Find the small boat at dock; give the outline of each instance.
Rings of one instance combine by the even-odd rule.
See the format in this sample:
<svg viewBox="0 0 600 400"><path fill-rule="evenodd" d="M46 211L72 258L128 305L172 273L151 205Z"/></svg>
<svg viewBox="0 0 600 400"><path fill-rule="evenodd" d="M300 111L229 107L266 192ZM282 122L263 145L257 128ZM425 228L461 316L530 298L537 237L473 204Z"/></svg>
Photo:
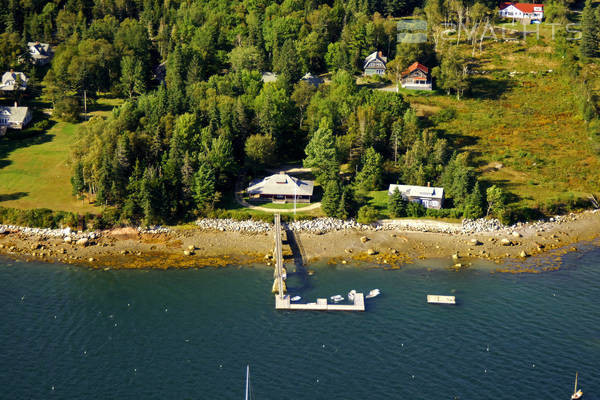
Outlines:
<svg viewBox="0 0 600 400"><path fill-rule="evenodd" d="M340 302L344 300L344 297L340 295L335 295L330 297L332 301L334 301L336 303Z"/></svg>
<svg viewBox="0 0 600 400"><path fill-rule="evenodd" d="M577 388L578 376L578 372L576 372L576 376L575 381L574 391L571 397L571 400L577 400L582 399L583 395L583 394L582 390L578 390Z"/></svg>
<svg viewBox="0 0 600 400"><path fill-rule="evenodd" d="M292 299L290 300L295 302L301 300L301 296L295 296L291 298Z"/></svg>
<svg viewBox="0 0 600 400"><path fill-rule="evenodd" d="M354 301L355 296L357 292L354 289L352 290L348 293L347 297L349 301Z"/></svg>
<svg viewBox="0 0 600 400"><path fill-rule="evenodd" d="M366 295L365 298L368 299L376 297L381 294L380 290L378 289L374 289L370 291L369 294Z"/></svg>

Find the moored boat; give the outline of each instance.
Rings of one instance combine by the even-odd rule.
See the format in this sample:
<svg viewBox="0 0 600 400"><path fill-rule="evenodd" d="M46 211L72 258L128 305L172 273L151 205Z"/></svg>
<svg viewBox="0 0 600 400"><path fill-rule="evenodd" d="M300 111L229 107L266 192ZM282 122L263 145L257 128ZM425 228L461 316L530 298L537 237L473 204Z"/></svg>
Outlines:
<svg viewBox="0 0 600 400"><path fill-rule="evenodd" d="M373 298L381 294L380 290L378 289L373 289L364 297L368 299Z"/></svg>
<svg viewBox="0 0 600 400"><path fill-rule="evenodd" d="M355 296L357 292L354 289L352 290L348 293L347 297L349 301L354 301Z"/></svg>
<svg viewBox="0 0 600 400"><path fill-rule="evenodd" d="M576 372L576 376L575 383L574 391L571 397L571 400L577 400L582 399L583 394L582 390L578 390L577 388L578 376L578 372Z"/></svg>
<svg viewBox="0 0 600 400"><path fill-rule="evenodd" d="M301 296L295 296L291 298L292 299L290 300L295 302L301 300Z"/></svg>
<svg viewBox="0 0 600 400"><path fill-rule="evenodd" d="M331 296L331 300L335 302L336 303L340 302L344 300L344 297L340 295L333 295L335 296Z"/></svg>

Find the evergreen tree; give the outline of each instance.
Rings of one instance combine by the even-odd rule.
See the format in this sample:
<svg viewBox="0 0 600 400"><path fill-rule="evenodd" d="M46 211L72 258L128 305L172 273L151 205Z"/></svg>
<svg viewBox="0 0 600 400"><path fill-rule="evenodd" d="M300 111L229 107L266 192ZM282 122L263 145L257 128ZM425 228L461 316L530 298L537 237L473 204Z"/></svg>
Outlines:
<svg viewBox="0 0 600 400"><path fill-rule="evenodd" d="M354 194L351 187L348 186L343 189L342 194L340 198L338 209L335 215L340 219L345 220L353 216L355 213Z"/></svg>
<svg viewBox="0 0 600 400"><path fill-rule="evenodd" d="M194 185L193 190L197 208L202 211L212 206L215 198L215 178L213 169L206 163L202 163L199 168L194 177Z"/></svg>
<svg viewBox="0 0 600 400"><path fill-rule="evenodd" d="M75 166L73 175L71 178L71 182L73 191L73 195L79 197L82 195L85 190L85 185L83 169L83 164L79 161Z"/></svg>
<svg viewBox="0 0 600 400"><path fill-rule="evenodd" d="M322 184L329 180L337 178L339 170L339 165L337 159L337 153L335 147L335 142L332 130L326 118L323 118L319 126L306 147L305 152L307 157L304 160L303 164L305 168L311 168L318 182Z"/></svg>
<svg viewBox="0 0 600 400"><path fill-rule="evenodd" d="M479 182L477 182L473 188L472 192L469 195L464 207L463 216L464 218L468 218L475 219L483 217L484 213L483 209L484 205L484 198L480 188Z"/></svg>
<svg viewBox="0 0 600 400"><path fill-rule="evenodd" d="M355 182L358 188L365 191L371 191L379 189L382 183L383 171L383 158L374 148L368 148L363 158L361 171L356 176Z"/></svg>
<svg viewBox="0 0 600 400"><path fill-rule="evenodd" d="M596 14L594 12L592 0L586 0L585 6L582 15L582 35L580 45L580 54L584 59L596 57L600 49L599 40L599 28Z"/></svg>
<svg viewBox="0 0 600 400"><path fill-rule="evenodd" d="M397 187L392 194L388 198L388 209L392 218L405 217L406 215L407 202L404 199Z"/></svg>
<svg viewBox="0 0 600 400"><path fill-rule="evenodd" d="M338 179L332 179L327 181L321 203L321 208L325 214L329 217L334 217L338 215L338 211L340 204L340 200L342 195L340 185Z"/></svg>

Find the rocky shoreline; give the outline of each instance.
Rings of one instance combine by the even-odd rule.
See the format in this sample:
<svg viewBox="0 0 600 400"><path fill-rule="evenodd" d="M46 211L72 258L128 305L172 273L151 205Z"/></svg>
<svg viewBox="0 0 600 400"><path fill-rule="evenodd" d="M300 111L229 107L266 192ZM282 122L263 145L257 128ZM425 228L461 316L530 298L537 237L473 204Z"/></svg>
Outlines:
<svg viewBox="0 0 600 400"><path fill-rule="evenodd" d="M302 247L302 256L307 263L322 259L345 263L362 262L395 267L414 259L447 258L454 267L468 265L471 259L484 259L499 262L507 258L523 259L569 245L576 242L595 240L600 232L600 212L596 210L554 217L547 220L505 226L493 219L465 220L460 224L433 220L384 220L368 225L328 218L283 223L283 229L293 232ZM0 254L19 259L85 265L97 268L158 268L212 266L221 266L233 264L264 263L273 246L271 232L272 224L259 221L246 221L202 219L196 222L193 228L179 227L122 228L102 231L76 232L70 229L47 229L0 225Z"/></svg>

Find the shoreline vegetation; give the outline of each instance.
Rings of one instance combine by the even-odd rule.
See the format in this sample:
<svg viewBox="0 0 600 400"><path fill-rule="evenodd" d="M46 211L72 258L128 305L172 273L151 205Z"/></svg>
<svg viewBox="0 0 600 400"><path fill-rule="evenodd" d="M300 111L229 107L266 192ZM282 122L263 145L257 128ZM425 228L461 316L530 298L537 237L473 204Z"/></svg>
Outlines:
<svg viewBox="0 0 600 400"><path fill-rule="evenodd" d="M329 218L283 223L290 243L284 241L284 260L289 267L300 259L305 265L325 260L330 264L367 265L391 269L397 269L418 259L448 259L448 268L458 270L467 269L473 261L480 260L505 264L491 272L534 273L559 269L562 255L577 250L576 243L589 242L600 246L600 212L596 210L554 217L547 220L505 226L494 220L465 220L461 224L429 220L382 220L372 225L362 225L352 221L343 221ZM258 221L238 221L222 219L202 219L192 225L143 229L130 227L96 231L76 232L69 229L47 229L0 225L0 255L19 260L70 264L105 270L116 269L155 268L160 269L259 264L270 266L273 243L270 223Z"/></svg>

